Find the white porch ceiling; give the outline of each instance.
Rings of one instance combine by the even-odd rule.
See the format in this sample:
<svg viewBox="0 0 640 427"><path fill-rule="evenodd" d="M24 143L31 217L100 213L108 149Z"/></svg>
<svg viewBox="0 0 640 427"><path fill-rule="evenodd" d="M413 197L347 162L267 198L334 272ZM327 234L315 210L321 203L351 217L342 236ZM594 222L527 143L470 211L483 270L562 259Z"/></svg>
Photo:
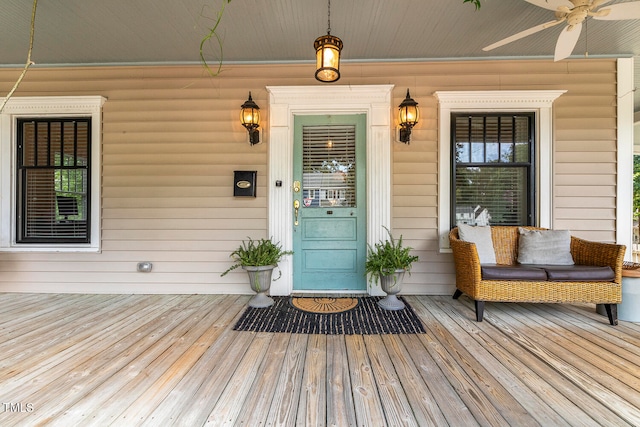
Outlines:
<svg viewBox="0 0 640 427"><path fill-rule="evenodd" d="M483 0L480 11L460 0L332 0L331 5L331 33L344 41L343 61L433 60L454 59L552 58L556 40L564 25L558 25L489 52L482 51L483 47L523 30L554 19L554 13L521 0ZM195 63L199 61L199 44L223 4L223 0L40 0L38 4L32 60L39 66L170 63ZM224 61L231 63L314 62L313 40L327 31L327 2L320 0L232 0L225 8L218 32L222 36ZM589 57L635 56L636 81L640 83L640 20L620 21L598 21L589 19L574 51L574 58L583 57L588 50ZM2 0L0 19L0 66L24 66L28 49L32 0ZM640 93L635 94L635 111L640 111ZM216 50L210 50L206 56L215 62ZM619 0L607 4L623 3Z"/></svg>

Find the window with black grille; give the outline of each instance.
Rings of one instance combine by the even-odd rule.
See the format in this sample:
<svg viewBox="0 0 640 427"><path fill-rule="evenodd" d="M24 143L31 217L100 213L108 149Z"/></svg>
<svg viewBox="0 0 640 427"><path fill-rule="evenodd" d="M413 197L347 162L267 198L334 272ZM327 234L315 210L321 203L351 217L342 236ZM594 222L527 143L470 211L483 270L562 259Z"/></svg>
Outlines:
<svg viewBox="0 0 640 427"><path fill-rule="evenodd" d="M18 119L17 124L17 204L16 239L17 243L90 243L90 198L91 120L87 118L48 118L46 119Z"/></svg>
<svg viewBox="0 0 640 427"><path fill-rule="evenodd" d="M534 113L520 114L452 114L452 157L453 161L452 198L452 224L466 223L473 225L533 225L535 209L534 130Z"/></svg>

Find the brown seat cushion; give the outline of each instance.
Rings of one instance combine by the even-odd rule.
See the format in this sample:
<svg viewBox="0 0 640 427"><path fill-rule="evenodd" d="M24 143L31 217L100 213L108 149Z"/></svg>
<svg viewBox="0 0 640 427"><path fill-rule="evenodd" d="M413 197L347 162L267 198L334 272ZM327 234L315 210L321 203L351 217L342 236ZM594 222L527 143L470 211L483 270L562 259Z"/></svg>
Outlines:
<svg viewBox="0 0 640 427"><path fill-rule="evenodd" d="M485 265L481 265L482 280L511 280L534 281L547 281L547 274L545 270L539 267L519 265L500 265L489 264Z"/></svg>
<svg viewBox="0 0 640 427"><path fill-rule="evenodd" d="M611 281L615 279L615 274L612 268L608 266L596 266L574 265L559 266L555 265L546 265L542 266L537 266L545 269L548 280L553 281Z"/></svg>

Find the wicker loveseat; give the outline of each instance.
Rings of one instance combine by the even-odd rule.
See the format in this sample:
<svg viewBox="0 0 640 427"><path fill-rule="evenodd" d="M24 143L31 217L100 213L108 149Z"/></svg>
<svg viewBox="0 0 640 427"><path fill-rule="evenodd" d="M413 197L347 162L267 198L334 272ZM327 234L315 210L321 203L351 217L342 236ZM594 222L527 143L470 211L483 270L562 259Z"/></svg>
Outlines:
<svg viewBox="0 0 640 427"><path fill-rule="evenodd" d="M456 290L452 298L457 299L463 292L475 301L476 317L477 321L482 321L485 301L502 302L589 303L604 304L611 325L617 325L617 304L621 302L622 269L625 246L614 244L589 241L571 236L570 251L576 266L591 266L612 267L612 280L579 280L575 281L487 279L483 277L483 271L475 244L459 239L458 226L450 231L449 238L454 257L456 277ZM518 266L517 257L519 233L516 226L492 226L491 233L496 259L496 266ZM537 227L522 227L529 230L545 230Z"/></svg>

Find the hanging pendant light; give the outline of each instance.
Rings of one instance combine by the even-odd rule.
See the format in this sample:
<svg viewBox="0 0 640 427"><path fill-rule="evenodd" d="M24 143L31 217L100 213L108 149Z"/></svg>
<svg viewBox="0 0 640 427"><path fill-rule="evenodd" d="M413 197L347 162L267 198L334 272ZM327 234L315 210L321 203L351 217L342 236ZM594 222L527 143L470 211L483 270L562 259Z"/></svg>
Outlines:
<svg viewBox="0 0 640 427"><path fill-rule="evenodd" d="M331 35L330 16L330 0L328 0L328 27L327 34L319 37L315 40L314 45L316 52L316 69L315 78L320 81L328 83L337 81L340 77L339 65L340 59L340 54L344 43L337 37Z"/></svg>

